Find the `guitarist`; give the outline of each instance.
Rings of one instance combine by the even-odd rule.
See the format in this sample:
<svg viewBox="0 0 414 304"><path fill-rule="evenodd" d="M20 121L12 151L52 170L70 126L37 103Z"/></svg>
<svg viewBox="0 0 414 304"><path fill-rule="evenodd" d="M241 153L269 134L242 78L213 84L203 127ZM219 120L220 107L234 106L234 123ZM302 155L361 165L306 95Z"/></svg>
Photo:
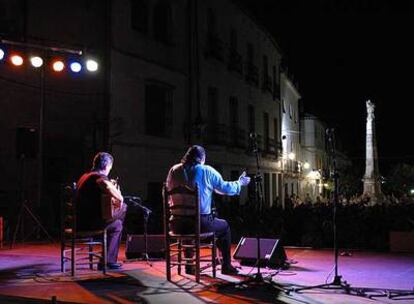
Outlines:
<svg viewBox="0 0 414 304"><path fill-rule="evenodd" d="M114 162L113 157L108 153L104 152L100 152L93 158L93 165L91 171L82 175L77 184L76 203L76 224L79 231L97 230L107 228L107 254L108 252L107 267L110 269L118 269L122 266L117 260L126 210L126 206L123 201L123 197L119 187L115 181L108 178Z"/></svg>

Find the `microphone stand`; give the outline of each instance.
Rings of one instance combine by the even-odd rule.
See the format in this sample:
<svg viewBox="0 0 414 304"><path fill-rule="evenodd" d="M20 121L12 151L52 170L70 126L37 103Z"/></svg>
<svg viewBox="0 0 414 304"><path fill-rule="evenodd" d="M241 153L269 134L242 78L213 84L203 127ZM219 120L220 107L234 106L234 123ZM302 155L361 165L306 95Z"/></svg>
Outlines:
<svg viewBox="0 0 414 304"><path fill-rule="evenodd" d="M323 288L328 289L343 289L346 293L350 293L352 289L346 281L342 281L342 276L338 274L338 255L337 232L336 218L337 212L337 208L339 192L338 175L336 165L335 137L334 133L334 129L327 128L326 132L328 144L328 155L330 160L331 170L331 176L334 182L333 210L333 234L334 256L334 277L331 283L322 284L311 286L307 286L299 288L292 288L292 292L293 291L297 292L303 290Z"/></svg>
<svg viewBox="0 0 414 304"><path fill-rule="evenodd" d="M331 175L334 181L333 217L333 231L334 253L334 277L332 282L328 283L311 286L304 286L297 288L292 288L288 291L299 292L303 290L318 289L338 289L342 290L347 294L370 298L371 299L375 297L387 297L391 299L397 298L402 300L406 297L414 295L414 290L399 290L378 288L366 287L352 287L347 281L343 281L341 276L338 272L338 255L337 232L336 217L339 192L338 175L336 166L335 143L334 129L326 129L326 133L328 142L328 153L331 163Z"/></svg>
<svg viewBox="0 0 414 304"><path fill-rule="evenodd" d="M152 212L152 210L151 210L140 203L141 199L139 197L129 196L125 196L125 197L128 201L132 203L132 206L141 208L143 212L144 224L144 253L142 253L142 257L141 260L145 260L148 264L152 268L152 264L148 255L148 247L147 226L149 217Z"/></svg>
<svg viewBox="0 0 414 304"><path fill-rule="evenodd" d="M253 178L255 185L255 205L258 212L257 213L260 218L258 219L256 227L257 257L256 261L257 271L254 276L249 276L246 280L234 283L229 283L224 286L230 286L246 288L251 283L253 288L256 285L271 284L269 285L280 291L282 291L288 294L290 291L279 284L272 281L272 276L267 280L264 278L261 272L261 267L260 263L261 251L259 228L261 225L261 217L263 214L264 203L263 196L263 187L262 183L263 179L260 170L260 161L259 150L257 140L257 134L253 133L249 133L249 137L251 141L252 149L255 155L256 163L256 173Z"/></svg>

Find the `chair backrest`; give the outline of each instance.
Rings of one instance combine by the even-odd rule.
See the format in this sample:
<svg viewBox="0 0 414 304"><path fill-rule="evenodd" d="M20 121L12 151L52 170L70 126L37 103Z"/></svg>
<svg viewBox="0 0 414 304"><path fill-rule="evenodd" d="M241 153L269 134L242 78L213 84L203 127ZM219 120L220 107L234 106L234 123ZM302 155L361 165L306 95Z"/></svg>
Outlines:
<svg viewBox="0 0 414 304"><path fill-rule="evenodd" d="M76 186L75 182L71 184L63 186L62 192L61 209L61 233L75 233L76 227L76 209L75 202Z"/></svg>
<svg viewBox="0 0 414 304"><path fill-rule="evenodd" d="M193 189L186 185L180 185L169 190L164 182L162 194L163 193L164 222L164 233L169 233L169 221L171 218L171 216L178 216L182 218L188 218L194 220L194 226L195 230L193 232L189 232L189 234L197 233L199 236L200 232L200 208L199 193L197 183Z"/></svg>

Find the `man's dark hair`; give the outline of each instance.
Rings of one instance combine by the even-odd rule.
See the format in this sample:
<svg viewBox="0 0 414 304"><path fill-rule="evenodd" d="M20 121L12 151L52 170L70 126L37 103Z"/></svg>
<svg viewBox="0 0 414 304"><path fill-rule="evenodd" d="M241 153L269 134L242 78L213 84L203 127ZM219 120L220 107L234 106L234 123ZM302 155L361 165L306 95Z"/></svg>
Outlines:
<svg viewBox="0 0 414 304"><path fill-rule="evenodd" d="M93 160L93 165L92 170L104 170L109 164L113 164L113 158L109 153L105 152L100 152L96 154Z"/></svg>
<svg viewBox="0 0 414 304"><path fill-rule="evenodd" d="M205 150L202 146L196 145L194 145L190 147L182 158L181 163L185 165L193 165L201 163L202 160L205 159L205 154L206 156Z"/></svg>

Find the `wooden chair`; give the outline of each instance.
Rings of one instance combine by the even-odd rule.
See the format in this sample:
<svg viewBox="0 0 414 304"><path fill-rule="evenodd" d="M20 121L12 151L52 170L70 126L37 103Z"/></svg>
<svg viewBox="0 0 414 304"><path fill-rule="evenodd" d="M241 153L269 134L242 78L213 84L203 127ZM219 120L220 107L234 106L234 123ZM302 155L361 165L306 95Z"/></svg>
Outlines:
<svg viewBox="0 0 414 304"><path fill-rule="evenodd" d="M107 266L107 233L106 229L87 231L78 231L76 228L76 207L75 203L76 183L74 183L70 186L66 186L62 189L61 210L61 272L66 272L67 268L65 264L70 263L71 275L75 277L77 265L89 265L89 269L93 270L95 265L101 264L103 273L106 274Z"/></svg>
<svg viewBox="0 0 414 304"><path fill-rule="evenodd" d="M216 240L214 232L206 233L200 233L200 204L199 200L198 189L191 189L186 186L179 186L168 191L164 182L163 190L164 222L165 247L166 261L166 270L167 280L171 282L171 269L176 266L178 274L181 275L181 270L183 266L191 266L195 268L195 274L196 282L200 284L200 273L204 270L212 266L212 272L214 279L216 276ZM171 206L169 202L171 198L173 202L176 196L184 196L193 202L191 206L185 205L186 215L181 217L187 217L193 221L195 229L188 234L177 234L170 230L169 225L172 212L177 206ZM206 248L211 250L209 254L201 256L201 249ZM191 258L184 257L186 248L193 253ZM201 267L201 262L208 262L211 263ZM178 207L183 209L183 206Z"/></svg>

